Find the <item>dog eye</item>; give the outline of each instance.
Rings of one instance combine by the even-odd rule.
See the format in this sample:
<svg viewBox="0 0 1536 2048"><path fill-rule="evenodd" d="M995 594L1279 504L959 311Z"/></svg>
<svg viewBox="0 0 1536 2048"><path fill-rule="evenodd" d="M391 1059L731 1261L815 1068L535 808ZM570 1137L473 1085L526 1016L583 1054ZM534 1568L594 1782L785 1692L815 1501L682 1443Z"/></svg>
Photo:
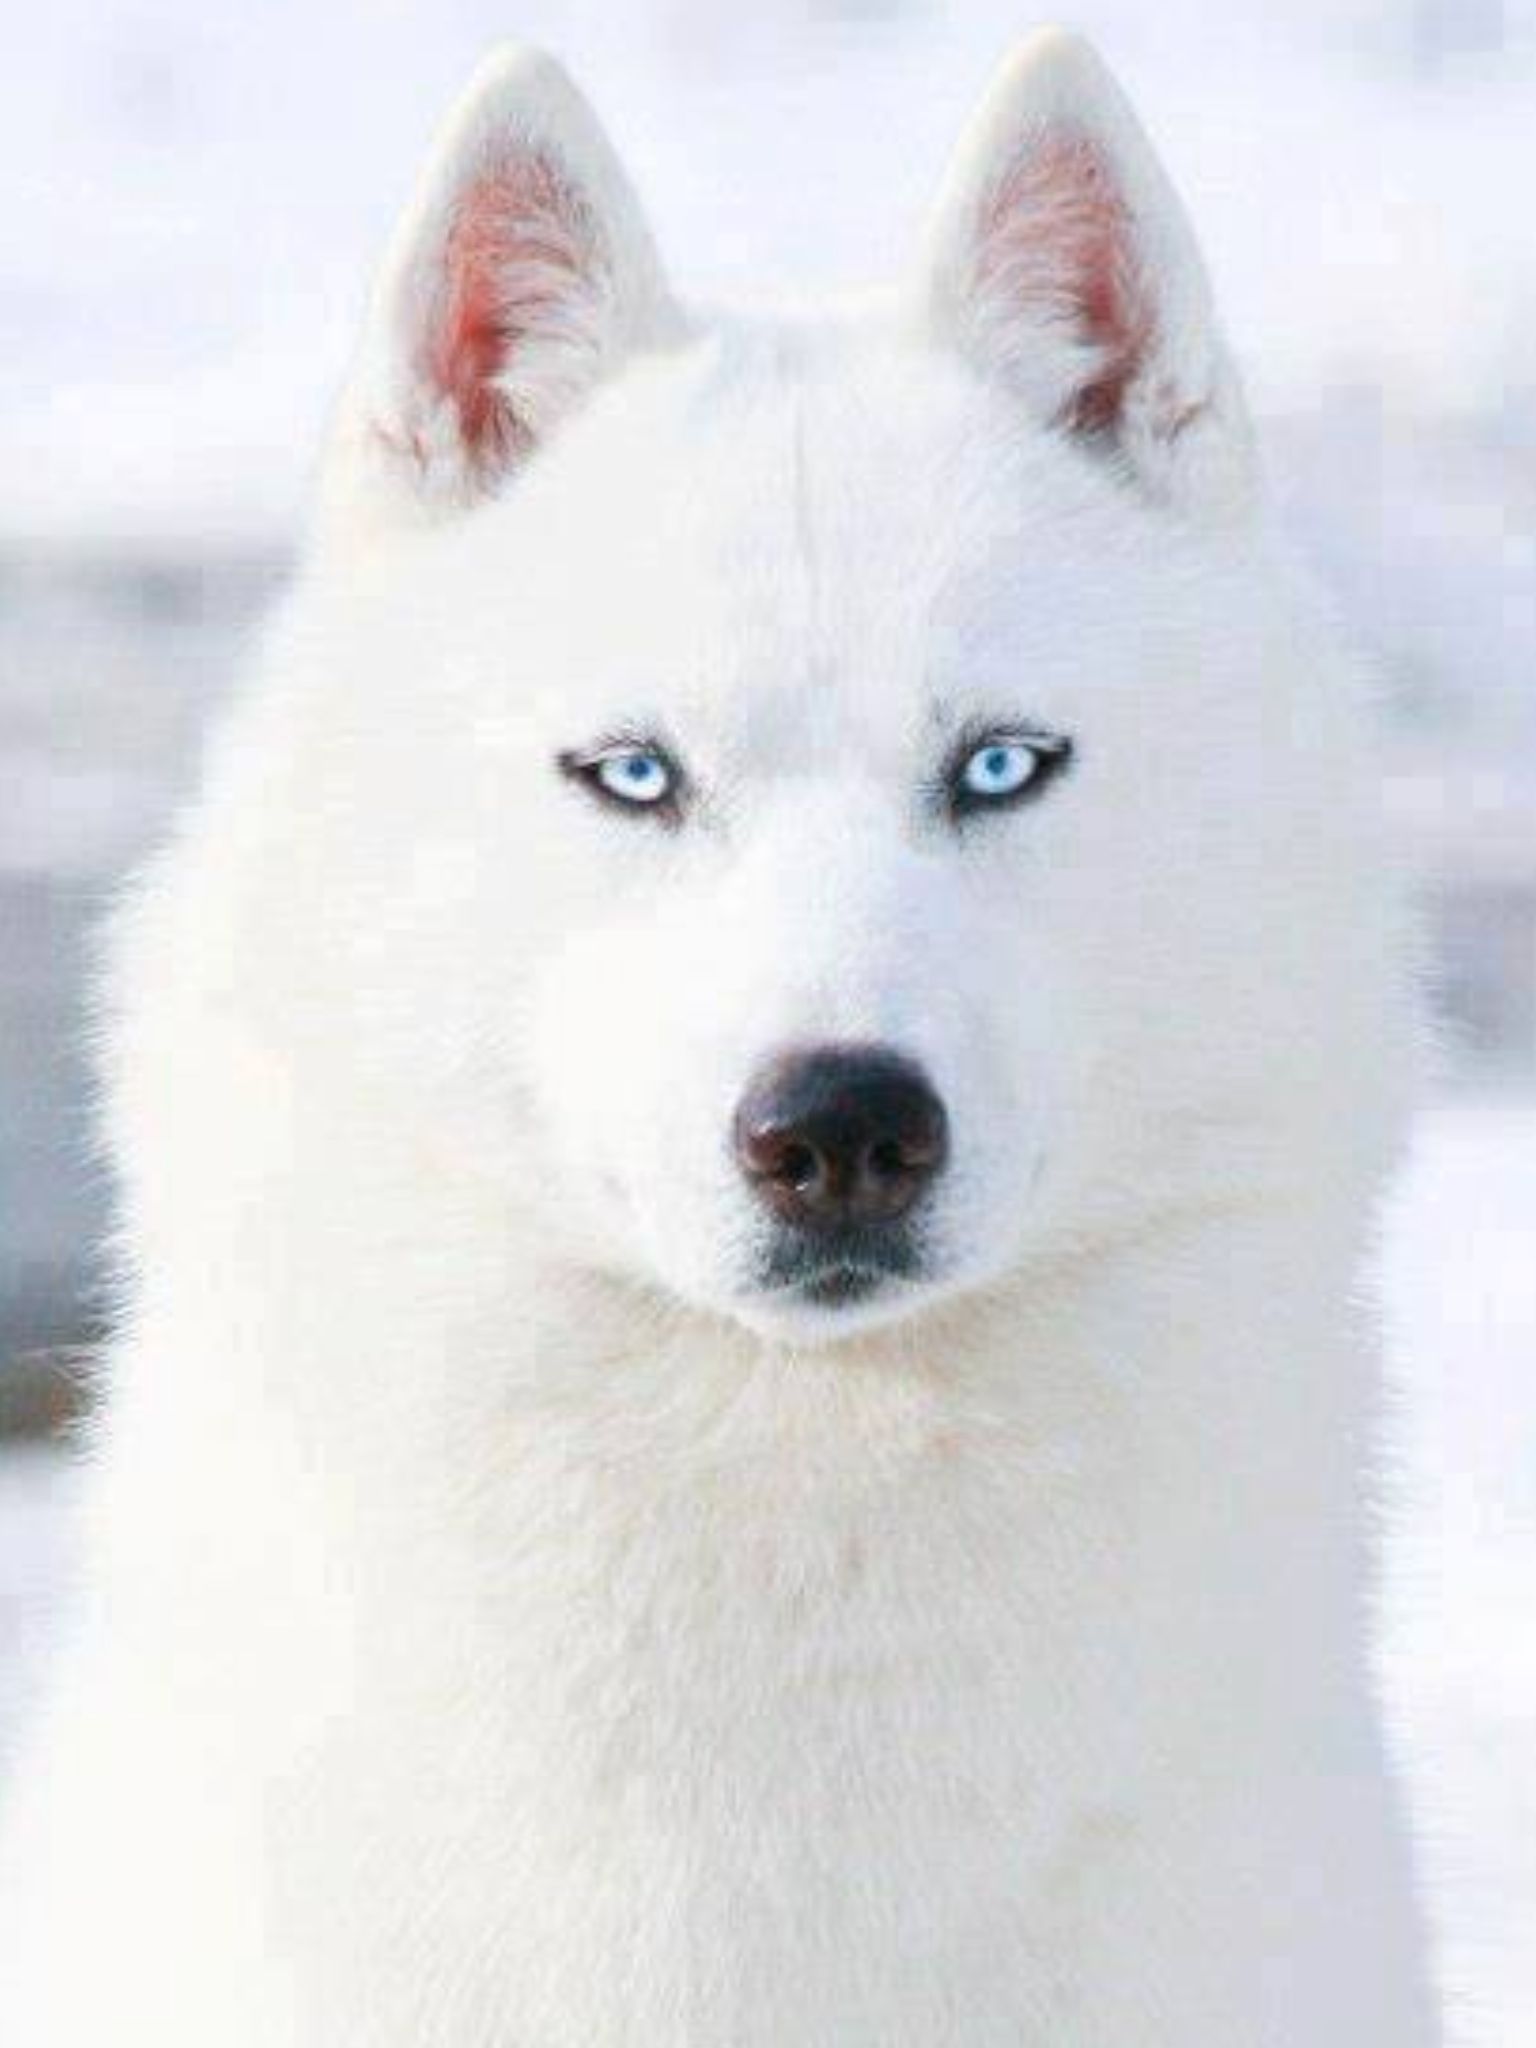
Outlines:
<svg viewBox="0 0 1536 2048"><path fill-rule="evenodd" d="M562 753L558 764L567 776L583 785L602 801L638 811L647 810L675 818L682 779L680 770L665 749L652 741L613 741L586 752Z"/></svg>
<svg viewBox="0 0 1536 2048"><path fill-rule="evenodd" d="M958 817L993 808L1003 808L1037 795L1071 758L1072 745L1064 736L1042 732L1003 732L986 733L978 740L970 739L956 753L945 781L950 814Z"/></svg>

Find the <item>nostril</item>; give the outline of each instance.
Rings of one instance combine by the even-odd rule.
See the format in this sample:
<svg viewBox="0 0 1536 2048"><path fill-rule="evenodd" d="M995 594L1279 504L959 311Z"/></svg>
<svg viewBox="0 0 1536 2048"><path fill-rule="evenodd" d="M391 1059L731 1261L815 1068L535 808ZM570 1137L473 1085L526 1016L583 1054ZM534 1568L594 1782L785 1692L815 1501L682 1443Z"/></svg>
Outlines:
<svg viewBox="0 0 1536 2048"><path fill-rule="evenodd" d="M867 1158L868 1167L877 1178L887 1180L900 1178L908 1172L914 1162L908 1159L906 1150L900 1142L894 1139L887 1139L876 1143L869 1151Z"/></svg>
<svg viewBox="0 0 1536 2048"><path fill-rule="evenodd" d="M808 1144L792 1143L784 1147L769 1177L791 1188L802 1191L812 1186L818 1176L819 1162L817 1154Z"/></svg>

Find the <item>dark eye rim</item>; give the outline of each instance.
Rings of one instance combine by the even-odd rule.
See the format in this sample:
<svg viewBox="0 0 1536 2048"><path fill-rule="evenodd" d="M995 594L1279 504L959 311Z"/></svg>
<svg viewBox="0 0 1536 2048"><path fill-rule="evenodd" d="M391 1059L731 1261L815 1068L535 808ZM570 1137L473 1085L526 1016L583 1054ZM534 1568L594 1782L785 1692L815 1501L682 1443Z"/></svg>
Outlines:
<svg viewBox="0 0 1536 2048"><path fill-rule="evenodd" d="M937 780L941 804L951 821L958 823L979 816L988 816L1034 803L1073 764L1076 748L1070 736L1033 723L986 721L973 724L960 733L949 752ZM1037 757L1038 771L1016 790L984 796L964 786L964 769L977 752L991 745L1025 746Z"/></svg>
<svg viewBox="0 0 1536 2048"><path fill-rule="evenodd" d="M586 747L561 750L556 756L557 770L610 813L640 820L646 819L671 827L680 823L689 793L689 781L673 748L653 735L637 730L621 730L606 735ZM601 765L616 754L637 751L655 755L667 769L670 780L666 794L650 803L628 799L608 788L601 779Z"/></svg>

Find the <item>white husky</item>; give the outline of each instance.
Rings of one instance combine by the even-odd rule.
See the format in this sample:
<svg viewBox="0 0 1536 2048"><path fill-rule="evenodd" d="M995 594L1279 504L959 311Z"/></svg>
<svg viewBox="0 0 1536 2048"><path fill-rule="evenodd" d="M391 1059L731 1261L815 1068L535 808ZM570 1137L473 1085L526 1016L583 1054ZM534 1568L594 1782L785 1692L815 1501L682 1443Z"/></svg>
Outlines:
<svg viewBox="0 0 1536 2048"><path fill-rule="evenodd" d="M1399 1097L1398 1011L1356 688L1265 531L1240 399L1186 223L1133 118L1091 52L1050 33L1009 63L961 150L915 275L891 297L810 318L702 318L671 299L627 184L581 100L547 59L502 53L474 81L389 263L333 445L309 564L186 826L125 919L106 1052L131 1280L95 1462L89 1602L20 1811L0 2027L15 2048L1417 2048L1438 2038L1368 1673L1367 1458L1376 1365L1351 1288Z"/></svg>

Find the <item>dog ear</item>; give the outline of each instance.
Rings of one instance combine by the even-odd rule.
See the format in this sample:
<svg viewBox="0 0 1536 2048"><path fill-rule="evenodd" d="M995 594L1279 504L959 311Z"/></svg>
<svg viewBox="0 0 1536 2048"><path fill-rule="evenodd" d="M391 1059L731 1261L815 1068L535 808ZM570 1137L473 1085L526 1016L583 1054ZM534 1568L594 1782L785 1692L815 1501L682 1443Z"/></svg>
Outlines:
<svg viewBox="0 0 1536 2048"><path fill-rule="evenodd" d="M1252 468L1244 402L1212 312L1207 277L1189 222L1133 112L1106 68L1087 43L1054 29L1027 40L1004 66L961 142L932 220L923 275L924 315L929 326L1015 390L1040 419L1113 459L1151 495L1187 500L1245 494Z"/></svg>
<svg viewBox="0 0 1536 2048"><path fill-rule="evenodd" d="M449 121L381 270L352 383L343 401L327 483L332 496L351 498L380 484L431 506L463 506L488 493L529 455L597 382L631 353L665 343L680 327L632 187L590 109L557 62L535 51L506 45L483 63Z"/></svg>

